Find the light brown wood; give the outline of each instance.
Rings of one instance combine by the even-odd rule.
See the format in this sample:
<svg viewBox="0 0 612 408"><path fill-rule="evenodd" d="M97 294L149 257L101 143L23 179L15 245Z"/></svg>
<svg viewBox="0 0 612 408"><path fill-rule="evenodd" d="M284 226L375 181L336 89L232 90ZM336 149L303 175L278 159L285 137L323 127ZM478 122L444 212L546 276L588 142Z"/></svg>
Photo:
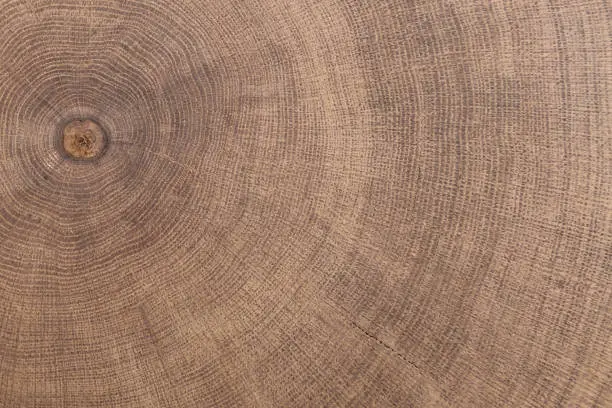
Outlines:
<svg viewBox="0 0 612 408"><path fill-rule="evenodd" d="M611 7L608 1L458 0L116 0L0 0L0 407L438 407L611 407L612 185L611 93L612 87Z"/></svg>
<svg viewBox="0 0 612 408"><path fill-rule="evenodd" d="M91 159L100 155L103 151L106 145L106 140L105 133L97 123L89 119L75 119L66 124L62 130L62 146L66 154L70 157L76 159Z"/></svg>

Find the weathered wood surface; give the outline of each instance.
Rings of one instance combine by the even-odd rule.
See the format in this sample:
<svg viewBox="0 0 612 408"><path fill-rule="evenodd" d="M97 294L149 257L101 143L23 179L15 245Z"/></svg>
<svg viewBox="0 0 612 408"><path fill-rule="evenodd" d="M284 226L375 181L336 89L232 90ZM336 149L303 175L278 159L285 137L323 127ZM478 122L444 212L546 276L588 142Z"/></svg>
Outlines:
<svg viewBox="0 0 612 408"><path fill-rule="evenodd" d="M169 1L0 0L0 407L200 407L213 406L611 407L612 135L610 101L612 76L611 7L608 1L446 0L219 0ZM98 151L89 128L69 128L77 158L63 148L65 126L75 120L92 120L106 136Z"/></svg>

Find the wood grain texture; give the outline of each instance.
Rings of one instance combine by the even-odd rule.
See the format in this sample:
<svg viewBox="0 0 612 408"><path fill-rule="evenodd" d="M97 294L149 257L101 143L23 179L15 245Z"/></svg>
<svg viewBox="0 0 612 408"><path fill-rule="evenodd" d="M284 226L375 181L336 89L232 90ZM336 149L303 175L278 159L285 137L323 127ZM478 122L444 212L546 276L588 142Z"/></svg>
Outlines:
<svg viewBox="0 0 612 408"><path fill-rule="evenodd" d="M60 134L58 135L61 139L61 147L66 156L73 159L90 160L97 158L102 154L107 143L105 132L97 123L89 119L75 119L70 121L61 127Z"/></svg>
<svg viewBox="0 0 612 408"><path fill-rule="evenodd" d="M203 407L212 406L295 407L612 407L612 120L610 106L612 87L611 6L606 0L471 0L150 0L0 0L0 407ZM74 118L94 120L109 136L104 152L93 160L70 160L58 147L58 128Z"/></svg>

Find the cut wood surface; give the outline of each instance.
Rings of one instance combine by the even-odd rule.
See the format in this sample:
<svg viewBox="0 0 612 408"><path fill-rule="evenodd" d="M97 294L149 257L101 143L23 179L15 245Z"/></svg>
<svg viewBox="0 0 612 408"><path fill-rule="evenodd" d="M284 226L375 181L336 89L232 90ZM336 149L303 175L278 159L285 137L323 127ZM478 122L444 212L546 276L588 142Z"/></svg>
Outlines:
<svg viewBox="0 0 612 408"><path fill-rule="evenodd" d="M0 408L27 407L489 407L612 407L612 5L602 0L158 0L152 1L0 0Z"/></svg>

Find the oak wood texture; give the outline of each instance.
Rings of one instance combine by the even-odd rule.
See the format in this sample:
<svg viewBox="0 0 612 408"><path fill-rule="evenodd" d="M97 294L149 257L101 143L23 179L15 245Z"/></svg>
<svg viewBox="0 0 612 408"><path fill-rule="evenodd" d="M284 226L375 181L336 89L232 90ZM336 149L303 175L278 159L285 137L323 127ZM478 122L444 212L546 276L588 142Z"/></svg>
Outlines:
<svg viewBox="0 0 612 408"><path fill-rule="evenodd" d="M611 407L612 139L610 99L612 88L611 7L609 1L544 0L158 0L154 1L0 0L0 407L320 407ZM74 160L63 152L57 135L73 120L92 120L109 136L103 153L88 160Z"/></svg>

